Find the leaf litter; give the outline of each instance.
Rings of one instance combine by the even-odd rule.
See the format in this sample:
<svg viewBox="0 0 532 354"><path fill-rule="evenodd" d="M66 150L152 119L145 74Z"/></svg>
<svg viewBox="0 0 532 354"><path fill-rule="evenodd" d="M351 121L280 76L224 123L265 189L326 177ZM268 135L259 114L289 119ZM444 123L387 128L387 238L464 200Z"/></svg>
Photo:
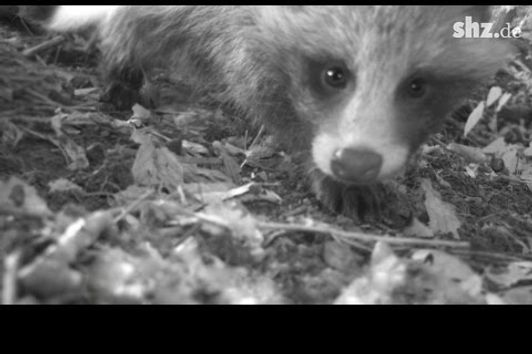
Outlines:
<svg viewBox="0 0 532 354"><path fill-rule="evenodd" d="M487 88L478 92L468 107L425 146L417 163L395 185L406 196L398 207L414 211L408 225L399 227L392 219L361 224L323 209L302 183L301 175L291 158L279 150L263 128L245 125L234 111L214 105L211 99L188 97L185 85L154 79L149 94L161 101L154 110L136 103L129 112L109 112L98 102L99 82L91 56L82 56L78 45L87 45L82 37L45 40L43 36L29 36L2 24L0 40L1 79L0 202L0 246L3 303L152 303L239 304L292 303L379 304L407 303L424 304L457 303L476 304L531 303L532 226L532 162L530 124L525 113L532 111L528 94L532 86L530 71L520 57Z"/></svg>

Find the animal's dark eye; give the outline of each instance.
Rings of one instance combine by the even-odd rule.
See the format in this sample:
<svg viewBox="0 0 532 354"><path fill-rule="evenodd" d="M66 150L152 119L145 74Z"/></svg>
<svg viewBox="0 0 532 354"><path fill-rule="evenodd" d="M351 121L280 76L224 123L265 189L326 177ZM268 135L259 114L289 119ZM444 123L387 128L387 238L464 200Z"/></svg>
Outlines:
<svg viewBox="0 0 532 354"><path fill-rule="evenodd" d="M419 98L425 95L427 91L427 83L424 79L420 78L414 78L409 82L407 87L408 93L411 97L415 98Z"/></svg>
<svg viewBox="0 0 532 354"><path fill-rule="evenodd" d="M336 89L342 89L346 87L347 83L347 76L348 74L346 69L340 66L331 66L325 68L322 72L322 81L325 86Z"/></svg>

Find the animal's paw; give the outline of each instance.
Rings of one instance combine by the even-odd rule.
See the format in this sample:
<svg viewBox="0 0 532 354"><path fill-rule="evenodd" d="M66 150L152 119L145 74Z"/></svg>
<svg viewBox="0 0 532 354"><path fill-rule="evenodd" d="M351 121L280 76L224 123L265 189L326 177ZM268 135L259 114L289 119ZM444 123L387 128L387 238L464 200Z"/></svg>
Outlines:
<svg viewBox="0 0 532 354"><path fill-rule="evenodd" d="M412 212L406 197L392 186L380 184L361 186L348 185L335 180L323 174L319 173L313 176L312 186L317 197L325 207L334 212L340 213L355 220L360 222L373 223L383 221L390 225L398 228L406 226L412 217Z"/></svg>
<svg viewBox="0 0 532 354"><path fill-rule="evenodd" d="M130 110L132 106L136 103L140 103L141 99L139 89L121 81L111 81L107 86L100 98L100 101L106 103L111 104L115 109L120 110Z"/></svg>
<svg viewBox="0 0 532 354"><path fill-rule="evenodd" d="M111 105L118 110L130 110L135 103L142 104L146 106L142 100L141 90L145 81L144 73L133 65L119 65L105 61L102 69L107 82L103 93L100 98L100 101Z"/></svg>

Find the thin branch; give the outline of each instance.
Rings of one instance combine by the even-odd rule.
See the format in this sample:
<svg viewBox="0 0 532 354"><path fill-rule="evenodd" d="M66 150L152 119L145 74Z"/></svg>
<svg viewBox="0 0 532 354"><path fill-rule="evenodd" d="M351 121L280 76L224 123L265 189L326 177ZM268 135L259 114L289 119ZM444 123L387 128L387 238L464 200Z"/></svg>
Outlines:
<svg viewBox="0 0 532 354"><path fill-rule="evenodd" d="M119 221L139 206L141 202L142 202L148 198L153 194L154 194L154 190L149 190L143 194L129 205L125 208L121 210L120 214L113 219L114 224L115 223Z"/></svg>
<svg viewBox="0 0 532 354"><path fill-rule="evenodd" d="M251 150L251 148L255 146L262 135L263 135L265 128L264 124L263 126L262 124L257 134L253 140L249 147L246 148L246 152L250 150ZM247 163L247 155L246 157L242 163L241 162L240 168L243 168ZM247 141L246 139L245 141ZM247 139L247 136L246 137Z"/></svg>
<svg viewBox="0 0 532 354"><path fill-rule="evenodd" d="M332 235L349 240L355 240L369 242L374 242L383 241L392 244L413 244L431 246L441 246L461 248L466 248L470 246L468 242L463 242L439 240L432 240L415 238L384 236L368 234L357 232L352 232L331 228L326 228L319 226L312 226L289 224L270 222L258 222L258 226L261 228L270 229L281 229L289 231L297 231L317 233Z"/></svg>
<svg viewBox="0 0 532 354"><path fill-rule="evenodd" d="M39 53L45 50L53 47L56 46L64 41L65 41L65 37L61 35L60 35L41 43L33 47L27 49L22 52L22 55L26 57L30 57Z"/></svg>

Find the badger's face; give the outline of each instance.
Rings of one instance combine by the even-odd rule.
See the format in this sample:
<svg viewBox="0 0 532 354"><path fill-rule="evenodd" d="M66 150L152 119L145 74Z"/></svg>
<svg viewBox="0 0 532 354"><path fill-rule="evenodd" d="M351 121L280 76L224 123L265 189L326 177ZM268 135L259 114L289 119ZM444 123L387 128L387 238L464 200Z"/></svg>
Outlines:
<svg viewBox="0 0 532 354"><path fill-rule="evenodd" d="M392 177L402 170L410 156L429 135L439 129L445 118L466 96L471 84L457 76L453 68L443 68L429 65L416 65L412 62L400 63L396 56L386 56L391 62L366 58L367 64L332 61L324 61L315 69L309 69L308 75L313 78L307 85L307 89L296 93L303 95L295 99L296 102L305 102L299 108L300 115L310 119L315 126L314 135L311 149L314 163L321 171L344 182L354 184L366 184ZM442 65L434 61L433 65Z"/></svg>
<svg viewBox="0 0 532 354"><path fill-rule="evenodd" d="M482 9L459 7L352 7L348 8L322 7L321 8L277 10L269 15L278 49L276 55L289 80L289 94L299 118L308 121L313 127L314 136L310 147L314 165L327 175L349 184L367 184L394 176L402 170L410 156L428 136L440 127L445 117L465 98L472 87L482 79L491 76L510 53L507 42L481 39L453 39L453 22L464 21L466 14L478 18Z"/></svg>

